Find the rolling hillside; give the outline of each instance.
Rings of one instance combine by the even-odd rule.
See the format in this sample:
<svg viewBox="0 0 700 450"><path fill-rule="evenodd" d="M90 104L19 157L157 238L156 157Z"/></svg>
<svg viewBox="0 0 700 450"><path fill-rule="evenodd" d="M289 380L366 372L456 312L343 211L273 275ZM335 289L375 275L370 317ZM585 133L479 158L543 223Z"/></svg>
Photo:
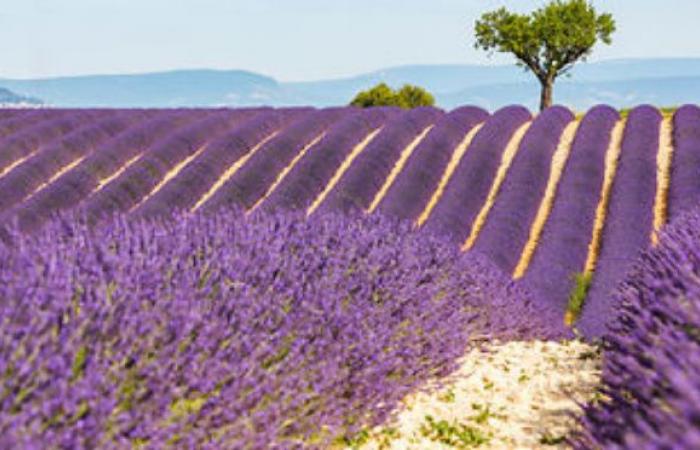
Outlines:
<svg viewBox="0 0 700 450"><path fill-rule="evenodd" d="M5 110L0 122L0 219L27 232L37 230L58 211L78 210L94 224L117 213L140 218L167 218L174 212L213 212L226 207L249 213L297 210L312 218L335 212L353 215L379 214L412 222L415 226L441 235L463 250L486 255L503 271L528 286L563 320L576 273L593 277L581 324L586 334L599 335L611 310L610 294L639 252L655 241L657 233L668 220L679 215L699 198L700 108L685 105L672 117L663 117L654 106L636 107L625 119L609 106L598 106L579 119L567 108L553 107L535 117L523 106L510 106L490 114L478 107L462 107L449 112L427 107L406 111L395 108L356 109L270 108L202 110L41 110L30 113Z"/></svg>

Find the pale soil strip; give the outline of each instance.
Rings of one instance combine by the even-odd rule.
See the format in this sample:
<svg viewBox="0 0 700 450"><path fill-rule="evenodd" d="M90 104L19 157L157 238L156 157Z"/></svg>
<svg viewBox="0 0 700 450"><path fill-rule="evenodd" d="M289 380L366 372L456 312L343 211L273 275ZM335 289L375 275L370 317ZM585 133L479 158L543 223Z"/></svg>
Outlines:
<svg viewBox="0 0 700 450"><path fill-rule="evenodd" d="M267 136L257 144L244 155L232 164L210 188L196 203L191 209L190 212L195 212L215 194L239 169L263 146L277 135L280 131L275 131Z"/></svg>
<svg viewBox="0 0 700 450"><path fill-rule="evenodd" d="M141 153L129 160L111 175L102 179L98 180L97 186L93 190L89 195L92 195L98 192L115 179L119 177L123 173L132 165L142 158L143 153Z"/></svg>
<svg viewBox="0 0 700 450"><path fill-rule="evenodd" d="M129 210L129 213L133 212L138 207L149 199L159 191L172 179L176 177L186 166L202 153L207 148L207 144L202 146L195 152L181 161L169 171L165 175L154 188L150 193L146 195L136 204Z"/></svg>
<svg viewBox="0 0 700 450"><path fill-rule="evenodd" d="M596 348L579 341L532 341L488 344L486 348L472 350L463 358L457 371L448 377L442 387L435 388L429 383L425 391L409 395L398 407L394 418L385 425L369 430L367 442L354 448L367 449L443 449L466 448L491 449L567 449L566 443L558 442L578 428L576 417L582 413L580 405L593 399L600 380L600 359ZM456 445L449 445L439 441L428 417L436 424L442 422L442 436L457 440ZM448 427L456 431L471 430L472 441L459 443L456 433L447 432Z"/></svg>
<svg viewBox="0 0 700 450"><path fill-rule="evenodd" d="M606 153L604 179L599 201L596 212L592 235L588 250L588 254L584 270L584 272L590 274L595 270L601 246L603 228L604 228L611 191L619 160L624 129L625 127L625 118L616 123L611 133L610 143Z"/></svg>
<svg viewBox="0 0 700 450"><path fill-rule="evenodd" d="M256 201L256 202L245 214L249 214L265 201L278 186L288 174L308 151L322 140L325 136L327 132L322 132L313 140L304 147L301 150L290 162L277 176L275 180L262 197Z"/></svg>
<svg viewBox="0 0 700 450"><path fill-rule="evenodd" d="M365 213L369 214L373 213L383 199L396 178L403 169L408 159L415 149L427 136L434 127L434 125L430 125L423 130L401 153L398 159L394 165L389 175L376 195Z"/></svg>
<svg viewBox="0 0 700 450"><path fill-rule="evenodd" d="M430 200L421 214L415 222L415 227L421 227L428 219L434 208L442 196L447 185L457 167L479 130L484 126L483 122L474 127L468 132L463 140L457 147L453 153L451 158L445 170L436 190L433 194Z"/></svg>
<svg viewBox="0 0 700 450"><path fill-rule="evenodd" d="M513 278L518 279L523 277L528 268L538 244L545 224L550 214L558 186L565 166L569 156L575 135L580 123L577 119L567 125L562 134L558 146L553 155L551 164L549 177L544 195L532 225L527 243L523 249L520 259L513 273Z"/></svg>
<svg viewBox="0 0 700 450"><path fill-rule="evenodd" d="M652 243L655 247L658 243L658 234L660 230L666 223L668 219L668 194L670 183L670 178L671 166L673 155L673 129L671 117L665 117L662 121L660 127L660 138L659 147L657 155L657 187L654 208L654 227L651 237Z"/></svg>
<svg viewBox="0 0 700 450"><path fill-rule="evenodd" d="M61 168L55 173L46 181L41 184L36 188L28 195L22 200L25 201L35 195L42 190L55 181L63 175L74 168L84 160L86 156L83 156L69 163Z"/></svg>
<svg viewBox="0 0 700 450"><path fill-rule="evenodd" d="M466 251L472 248L482 228L491 209L509 168L517 152L521 142L524 136L531 125L533 121L529 121L522 124L515 132L503 152L501 162L486 200L475 220L473 224L469 235L462 247L462 251Z"/></svg>
<svg viewBox="0 0 700 450"><path fill-rule="evenodd" d="M11 163L11 164L0 170L0 178L6 175L10 172L15 168L33 156L36 152L35 152L30 153L30 154L20 158Z"/></svg>
<svg viewBox="0 0 700 450"><path fill-rule="evenodd" d="M357 144L341 164L325 188L321 193L314 201L308 209L306 215L309 216L316 210L348 169L354 160L372 141L382 130L383 126L371 132L364 140Z"/></svg>

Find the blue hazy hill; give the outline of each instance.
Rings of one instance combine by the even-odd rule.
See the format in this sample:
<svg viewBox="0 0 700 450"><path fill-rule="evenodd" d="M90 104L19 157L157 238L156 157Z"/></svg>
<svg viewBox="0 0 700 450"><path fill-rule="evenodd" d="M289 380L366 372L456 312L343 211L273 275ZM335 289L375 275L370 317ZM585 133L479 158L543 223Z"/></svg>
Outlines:
<svg viewBox="0 0 700 450"><path fill-rule="evenodd" d="M346 104L358 92L382 81L394 86L408 83L421 85L434 93L440 106L450 108L464 104L475 104L492 109L518 102L534 108L538 105L539 88L533 77L513 65L491 66L469 65L416 65L390 68L347 78L302 82L282 82L267 76L241 70L185 70L133 75L98 75L25 80L0 79L0 85L22 95L39 98L51 105L67 107L134 107L300 105L324 106ZM555 101L580 110L597 103L608 103L622 108L648 102L659 105L700 102L700 58L677 58L673 59L648 59L614 60L578 65L570 78L560 79L555 88Z"/></svg>

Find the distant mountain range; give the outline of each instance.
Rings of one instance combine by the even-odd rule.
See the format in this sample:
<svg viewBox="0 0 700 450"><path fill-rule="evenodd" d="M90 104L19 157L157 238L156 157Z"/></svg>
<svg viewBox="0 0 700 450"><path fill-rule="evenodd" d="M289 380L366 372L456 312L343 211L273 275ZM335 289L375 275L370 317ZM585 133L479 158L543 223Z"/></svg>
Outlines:
<svg viewBox="0 0 700 450"><path fill-rule="evenodd" d="M356 93L382 81L394 86L409 83L423 86L435 94L439 106L450 108L465 104L473 104L492 109L518 102L534 109L538 105L539 87L531 75L514 66L444 65L424 65L396 67L348 78L305 82L282 82L266 76L246 71L188 70L130 75L97 75L25 80L0 79L0 86L33 98L40 98L49 105L66 107L143 107L246 106L267 105L271 106L300 105L326 106L347 104ZM619 107L628 107L643 103L667 106L685 103L700 103L700 58L678 58L674 59L650 59L616 60L579 64L570 78L560 79L555 88L555 101L581 111L597 103L606 103Z"/></svg>
<svg viewBox="0 0 700 450"><path fill-rule="evenodd" d="M7 89L0 87L0 107L23 106L38 106L43 105L41 101L37 99L23 96L15 93Z"/></svg>

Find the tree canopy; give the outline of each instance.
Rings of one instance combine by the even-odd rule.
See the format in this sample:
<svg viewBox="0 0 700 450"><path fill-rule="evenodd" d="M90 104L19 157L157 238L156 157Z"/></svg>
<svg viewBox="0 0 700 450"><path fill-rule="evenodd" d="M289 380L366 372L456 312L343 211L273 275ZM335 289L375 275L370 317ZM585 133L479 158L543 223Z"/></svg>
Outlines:
<svg viewBox="0 0 700 450"><path fill-rule="evenodd" d="M529 14L512 13L505 8L486 13L475 23L476 47L491 52L512 53L517 60L517 64L532 72L542 84L541 108L548 107L551 103L553 82L560 76L568 73L576 63L590 55L595 44L599 41L609 45L612 41L611 37L616 28L612 14L598 14L592 4L585 0L555 0Z"/></svg>
<svg viewBox="0 0 700 450"><path fill-rule="evenodd" d="M407 84L397 91L394 90L385 83L380 83L372 88L361 92L351 101L351 105L365 108L379 106L396 106L407 109L423 106L432 106L436 103L434 97L426 90L417 86Z"/></svg>

